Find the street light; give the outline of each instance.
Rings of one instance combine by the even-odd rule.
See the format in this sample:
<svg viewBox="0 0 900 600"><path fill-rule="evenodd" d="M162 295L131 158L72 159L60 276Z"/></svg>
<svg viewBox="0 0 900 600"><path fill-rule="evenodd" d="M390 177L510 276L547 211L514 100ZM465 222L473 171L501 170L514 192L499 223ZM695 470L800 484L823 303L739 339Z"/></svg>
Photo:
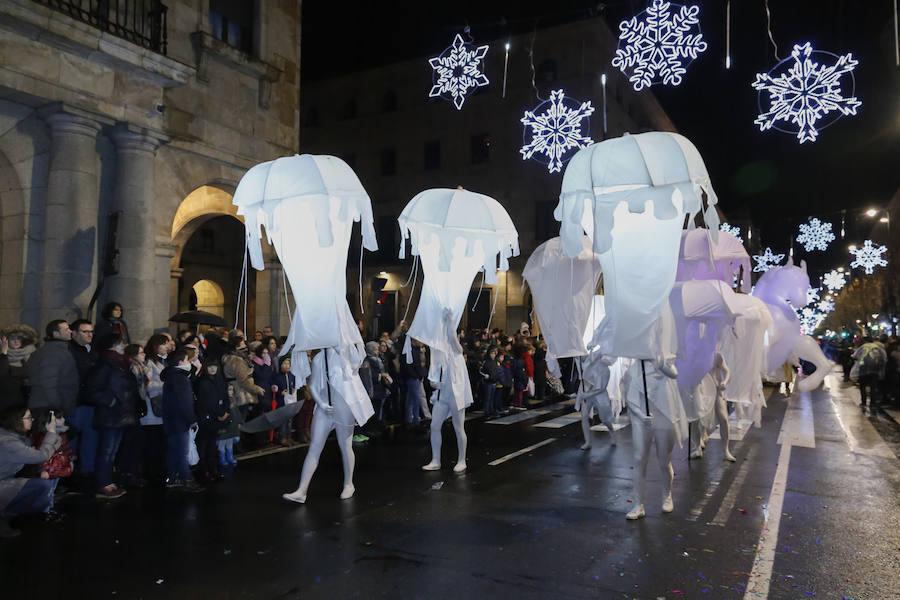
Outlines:
<svg viewBox="0 0 900 600"><path fill-rule="evenodd" d="M874 217L879 212L875 209L873 208L866 210L866 215L870 217Z"/></svg>

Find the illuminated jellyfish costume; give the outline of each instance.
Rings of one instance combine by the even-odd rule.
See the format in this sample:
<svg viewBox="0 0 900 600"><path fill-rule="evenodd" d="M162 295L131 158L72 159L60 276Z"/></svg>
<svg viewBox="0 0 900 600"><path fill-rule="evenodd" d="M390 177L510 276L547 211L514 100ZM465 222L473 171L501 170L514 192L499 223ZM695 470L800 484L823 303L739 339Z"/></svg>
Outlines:
<svg viewBox="0 0 900 600"><path fill-rule="evenodd" d="M626 398L631 412L632 432L635 448L635 506L627 515L632 519L644 517L643 496L647 460L651 444L656 441L663 474L663 511L672 510L670 455L675 442L686 438L687 426L676 383L677 371L674 364L677 341L668 300L675 279L684 217L692 218L701 211L715 241L718 231L717 200L700 154L689 140L674 133L650 132L607 140L578 151L567 166L555 216L561 223L562 252L572 258L582 251L582 234L587 233L600 260L604 277L606 315L595 333L598 351L604 355L637 359L626 373ZM658 403L660 408L656 413L647 411Z"/></svg>
<svg viewBox="0 0 900 600"><path fill-rule="evenodd" d="M402 238L399 257L404 259L406 238L410 240L411 254L420 257L424 273L423 287L414 319L408 331L403 351L407 361L412 362L411 343L413 337L431 348L431 361L428 377L434 391L431 430L432 459L422 469L435 471L441 467L442 424L450 417L457 437L458 459L453 471L461 473L466 470L465 408L473 403L472 391L462 350L456 332L475 275L483 269L486 283L496 284L497 259L499 255L499 270L508 270L508 258L519 254L517 232L506 210L493 198L459 188L426 190L413 197L398 218Z"/></svg>
<svg viewBox="0 0 900 600"><path fill-rule="evenodd" d="M594 331L603 316L602 297L594 295L601 274L599 261L591 248L591 240L582 235L582 250L572 259L562 253L560 237L553 238L539 245L529 258L523 271L523 276L531 291L535 310L551 359L574 357L581 373L581 383L577 392L575 409L581 410L584 439L583 450L591 447L589 420L593 408L612 434L611 442L615 444L613 422L620 410L619 406L613 407L607 389L610 379L610 366L615 359L587 350Z"/></svg>
<svg viewBox="0 0 900 600"><path fill-rule="evenodd" d="M303 503L325 441L331 430L335 429L343 460L344 480L341 499L350 498L354 494L352 436L354 425L362 425L375 413L358 374L358 369L365 357L363 342L346 300L346 262L353 222L360 221L363 246L371 251L377 250L370 199L353 170L339 158L304 154L281 158L256 165L245 174L235 191L234 202L244 219L251 265L259 271L264 268L260 239L262 226L282 263L296 303L288 336L282 353L291 352L291 368L300 383L310 377L309 386L316 404L312 425L311 443L304 462L299 489L283 496L287 500ZM310 366L306 351L321 349Z"/></svg>

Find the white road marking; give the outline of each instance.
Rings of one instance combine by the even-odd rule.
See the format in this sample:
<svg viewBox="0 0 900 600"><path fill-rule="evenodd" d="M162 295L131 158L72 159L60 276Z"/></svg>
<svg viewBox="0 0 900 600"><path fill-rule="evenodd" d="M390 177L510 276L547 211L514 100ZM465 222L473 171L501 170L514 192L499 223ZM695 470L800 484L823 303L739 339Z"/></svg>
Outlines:
<svg viewBox="0 0 900 600"><path fill-rule="evenodd" d="M497 466L510 460L534 450L540 447L554 442L558 438L548 438L546 440L504 456L489 463L489 466Z"/></svg>
<svg viewBox="0 0 900 600"><path fill-rule="evenodd" d="M729 419L730 435L730 441L734 442L743 441L753 424L752 419L744 419L739 422L736 418ZM715 431L709 436L709 439L721 439L721 435L718 426Z"/></svg>
<svg viewBox="0 0 900 600"><path fill-rule="evenodd" d="M777 442L781 445L776 472L765 512L765 522L758 541L756 554L743 600L768 598L774 563L783 504L786 488L792 446L815 448L815 438L813 418L809 393L800 393L790 397Z"/></svg>
<svg viewBox="0 0 900 600"><path fill-rule="evenodd" d="M874 427L864 413L861 412L856 401L856 395L846 393L840 396L831 395L830 400L834 410L835 417L846 437L851 452L870 456L893 459L897 457ZM838 390L837 380L831 383L832 389Z"/></svg>
<svg viewBox="0 0 900 600"><path fill-rule="evenodd" d="M732 514L737 500L737 497L749 473L750 466L754 466L755 453L758 447L753 445L750 449L744 461L743 461L731 483L719 509L711 522L712 525L724 527Z"/></svg>
<svg viewBox="0 0 900 600"><path fill-rule="evenodd" d="M697 521L704 511L707 504L720 484L720 479L716 479L711 481L701 501L692 508L690 512L689 521Z"/></svg>
<svg viewBox="0 0 900 600"><path fill-rule="evenodd" d="M558 429L581 421L581 413L576 411L550 420L535 424L535 427Z"/></svg>
<svg viewBox="0 0 900 600"><path fill-rule="evenodd" d="M564 409L574 404L574 400L567 400L562 402L557 403L540 408L523 411L487 421L488 424L503 425L509 425L548 414L555 411Z"/></svg>

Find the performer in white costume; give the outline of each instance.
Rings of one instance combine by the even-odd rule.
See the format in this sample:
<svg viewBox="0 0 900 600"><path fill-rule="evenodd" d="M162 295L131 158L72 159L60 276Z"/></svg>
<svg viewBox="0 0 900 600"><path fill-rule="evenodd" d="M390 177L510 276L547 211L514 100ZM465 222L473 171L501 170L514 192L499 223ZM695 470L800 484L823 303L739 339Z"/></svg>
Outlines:
<svg viewBox="0 0 900 600"><path fill-rule="evenodd" d="M672 485L674 473L671 463L671 455L676 441L681 444L687 434L687 420L676 383L677 371L672 357L665 361L635 360L625 373L625 398L631 418L632 437L635 451L633 507L626 516L630 521L645 517L644 505L646 481L646 471L649 460L651 446L656 442L656 452L663 481L662 512L673 512Z"/></svg>
<svg viewBox="0 0 900 600"><path fill-rule="evenodd" d="M353 431L356 424L362 425L375 413L363 385L352 369L348 368L339 353L330 348L318 353L312 360L312 371L309 382L309 389L316 405L311 427L311 441L302 469L299 487L294 492L283 494L283 498L292 502L305 503L308 488L330 431L335 430L343 462L344 480L340 499L348 499L354 495L353 475L355 460L352 444ZM327 351L328 375L326 379L326 353Z"/></svg>
<svg viewBox="0 0 900 600"><path fill-rule="evenodd" d="M614 447L616 443L614 424L615 419L621 411L621 405L619 400L613 401L607 390L611 374L610 367L615 361L594 351L584 359L578 358L581 369L581 382L576 396L575 409L581 411L581 423L584 441L580 448L585 451L592 447L591 437L590 420L592 409L596 412L602 424L606 426L610 433L610 442Z"/></svg>
<svg viewBox="0 0 900 600"><path fill-rule="evenodd" d="M724 459L731 462L737 461L730 450L730 428L726 398L726 391L730 378L730 372L721 352L716 352L714 366L701 383L696 393L704 396L711 395L713 399L713 409L716 423L718 424L724 447ZM708 434L716 428L710 419L703 418L690 424L692 433L691 437L697 445L691 448L690 458L702 458Z"/></svg>

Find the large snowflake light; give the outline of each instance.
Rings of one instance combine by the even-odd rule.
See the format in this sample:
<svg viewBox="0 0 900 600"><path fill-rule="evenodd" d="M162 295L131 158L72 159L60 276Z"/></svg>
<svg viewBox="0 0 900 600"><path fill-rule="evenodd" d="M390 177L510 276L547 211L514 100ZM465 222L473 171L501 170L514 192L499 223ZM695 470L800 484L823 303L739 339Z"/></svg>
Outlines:
<svg viewBox="0 0 900 600"><path fill-rule="evenodd" d="M886 246L873 246L872 240L865 240L864 245L851 250L851 253L855 255L855 260L849 265L853 268L860 267L864 268L866 274L873 274L875 266L887 266L887 260L881 257L887 250Z"/></svg>
<svg viewBox="0 0 900 600"><path fill-rule="evenodd" d="M461 109L469 92L475 88L488 85L489 81L481 69L481 63L489 49L488 45L476 47L464 41L461 35L457 34L452 45L446 49L440 56L429 59L429 63L434 71L433 76L433 86L429 93L429 97L443 97L453 102L457 109Z"/></svg>
<svg viewBox="0 0 900 600"><path fill-rule="evenodd" d="M840 56L827 52L813 50L808 42L802 45L795 45L790 58L781 61L766 74L758 73L752 87L759 91L760 114L755 121L762 131L772 129L796 135L800 142L815 141L818 135L818 130L834 122L841 116L855 114L861 103L855 96L855 83L852 71L858 63L850 53ZM825 66L813 60L813 54L827 60L835 59L833 65ZM843 86L841 80L846 73L849 77ZM781 121L786 125L777 125Z"/></svg>
<svg viewBox="0 0 900 600"><path fill-rule="evenodd" d="M808 223L799 225L800 233L795 240L802 245L807 252L818 249L823 251L827 249L829 243L835 240L835 236L832 232L832 223L828 222L823 222L816 218L812 218Z"/></svg>
<svg viewBox="0 0 900 600"><path fill-rule="evenodd" d="M805 307L797 313L800 320L801 328L802 333L809 335L813 333L823 321L825 315L813 308Z"/></svg>
<svg viewBox="0 0 900 600"><path fill-rule="evenodd" d="M721 224L719 230L728 233L734 236L739 242L743 243L743 240L740 235L740 228L736 226L731 226L727 222Z"/></svg>
<svg viewBox="0 0 900 600"><path fill-rule="evenodd" d="M612 65L620 69L627 75L637 91L655 84L679 85L688 65L702 52L707 49L707 44L702 39L698 19L699 7L675 4L662 0L653 0L652 5L638 15L620 23L620 40Z"/></svg>
<svg viewBox="0 0 900 600"><path fill-rule="evenodd" d="M834 302L826 300L821 300L817 305L818 311L822 313L828 313L834 310Z"/></svg>
<svg viewBox="0 0 900 600"><path fill-rule="evenodd" d="M774 267L779 265L780 262L784 259L785 255L783 254L774 254L771 249L767 247L762 255L752 255L757 264L753 269L754 272L765 272Z"/></svg>
<svg viewBox="0 0 900 600"><path fill-rule="evenodd" d="M846 284L846 279L844 273L836 270L832 270L824 275L822 282L825 287L832 291L836 291L842 289Z"/></svg>
<svg viewBox="0 0 900 600"><path fill-rule="evenodd" d="M539 155L546 156L548 169L551 173L560 171L564 163L578 150L592 143L592 138L582 134L582 130L590 132L589 117L595 110L590 101L580 103L566 96L563 90L551 91L551 97L540 104L532 111L526 111L521 121L524 125L523 146L520 151L524 161ZM587 121L583 126L582 121ZM535 158L541 162L545 161Z"/></svg>

